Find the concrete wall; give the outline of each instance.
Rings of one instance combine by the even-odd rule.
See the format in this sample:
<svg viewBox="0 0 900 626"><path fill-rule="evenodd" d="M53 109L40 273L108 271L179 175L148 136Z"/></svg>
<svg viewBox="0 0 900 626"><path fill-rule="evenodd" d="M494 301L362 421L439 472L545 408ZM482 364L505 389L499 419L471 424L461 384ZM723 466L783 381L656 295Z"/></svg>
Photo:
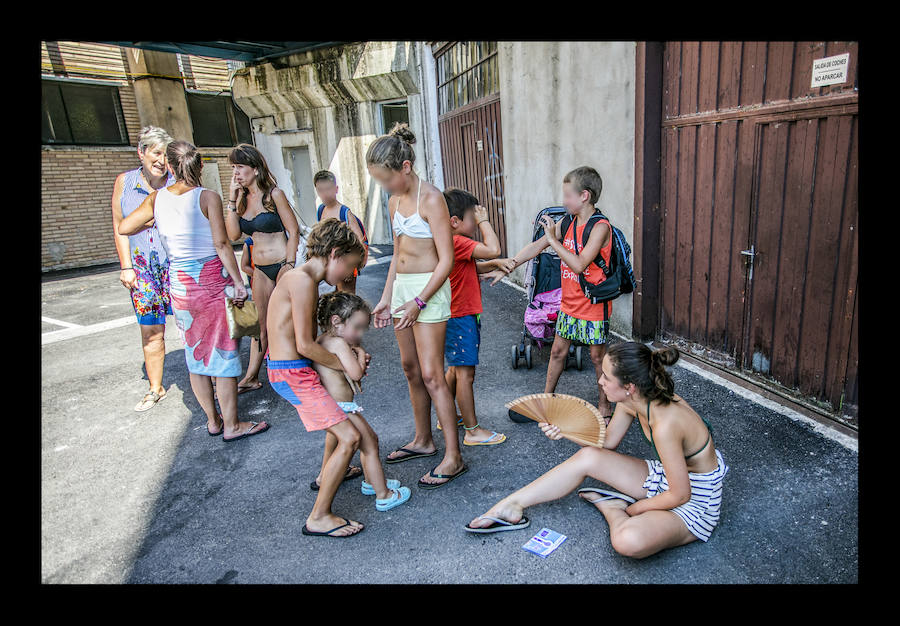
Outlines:
<svg viewBox="0 0 900 626"><path fill-rule="evenodd" d="M236 73L233 85L235 103L250 117L257 147L262 151L278 183L288 194L299 216L308 226L314 223L314 210L321 199L303 197L303 173L290 158L291 150L304 146L308 148L311 173L325 168L336 174L339 187L338 198L352 209L365 223L371 243L387 243L390 237L381 190L368 174L365 162L365 152L381 131L379 102L404 98L408 100L410 127L416 135L416 169L426 180L435 181L441 170L437 138L437 118L434 94L421 94L422 75L434 70L422 63L433 63L430 53L420 42L363 42L288 56L273 62L250 67Z"/></svg>
<svg viewBox="0 0 900 626"><path fill-rule="evenodd" d="M510 256L531 241L534 217L541 208L562 204L562 180L565 174L578 166L587 165L597 169L603 180L603 190L597 205L633 244L634 159L635 42L499 42L502 128L507 215L506 225ZM617 298L613 305L612 328L617 332L630 337L632 325L632 294ZM519 267L510 278L522 285L524 269Z"/></svg>

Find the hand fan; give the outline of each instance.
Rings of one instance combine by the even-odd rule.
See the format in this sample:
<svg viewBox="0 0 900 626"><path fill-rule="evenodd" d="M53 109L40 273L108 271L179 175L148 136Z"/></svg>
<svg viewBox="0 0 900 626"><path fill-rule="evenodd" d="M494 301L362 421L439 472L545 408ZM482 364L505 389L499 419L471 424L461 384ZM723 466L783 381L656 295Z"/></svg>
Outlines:
<svg viewBox="0 0 900 626"><path fill-rule="evenodd" d="M605 438L606 424L598 409L581 398L565 394L541 393L524 396L505 404L506 407L535 421L549 423L559 428L563 437L580 444L602 448Z"/></svg>

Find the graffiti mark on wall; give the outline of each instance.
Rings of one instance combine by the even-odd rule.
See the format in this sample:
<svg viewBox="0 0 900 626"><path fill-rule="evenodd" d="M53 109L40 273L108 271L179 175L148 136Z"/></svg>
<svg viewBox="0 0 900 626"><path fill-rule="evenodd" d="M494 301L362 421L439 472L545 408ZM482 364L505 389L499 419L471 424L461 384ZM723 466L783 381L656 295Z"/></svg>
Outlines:
<svg viewBox="0 0 900 626"><path fill-rule="evenodd" d="M492 199L499 202L503 200L503 172L502 161L498 153L495 145L496 127L496 122L493 122L493 135L487 126L484 127L484 136L487 141L489 153L487 157L488 159L488 171L493 172L484 178L484 182L487 183ZM502 213L502 206L497 209Z"/></svg>

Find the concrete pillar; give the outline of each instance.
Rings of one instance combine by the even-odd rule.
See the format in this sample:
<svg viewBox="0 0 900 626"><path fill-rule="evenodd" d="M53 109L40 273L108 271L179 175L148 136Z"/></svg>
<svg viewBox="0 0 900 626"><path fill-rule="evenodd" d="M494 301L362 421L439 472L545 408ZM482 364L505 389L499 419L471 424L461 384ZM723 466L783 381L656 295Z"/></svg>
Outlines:
<svg viewBox="0 0 900 626"><path fill-rule="evenodd" d="M129 47L127 54L130 72L135 75L133 84L141 126L153 125L163 128L176 140L186 140L193 143L192 126L186 100L183 80L180 73L176 54Z"/></svg>

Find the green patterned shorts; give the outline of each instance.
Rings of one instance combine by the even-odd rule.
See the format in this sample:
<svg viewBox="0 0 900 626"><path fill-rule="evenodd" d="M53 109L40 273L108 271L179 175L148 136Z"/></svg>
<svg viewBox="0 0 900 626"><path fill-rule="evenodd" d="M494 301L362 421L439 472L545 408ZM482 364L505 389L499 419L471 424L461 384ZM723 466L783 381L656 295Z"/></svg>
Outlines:
<svg viewBox="0 0 900 626"><path fill-rule="evenodd" d="M586 345L595 345L607 343L608 337L609 321L589 321L574 317L559 311L556 326L556 333L565 339Z"/></svg>

